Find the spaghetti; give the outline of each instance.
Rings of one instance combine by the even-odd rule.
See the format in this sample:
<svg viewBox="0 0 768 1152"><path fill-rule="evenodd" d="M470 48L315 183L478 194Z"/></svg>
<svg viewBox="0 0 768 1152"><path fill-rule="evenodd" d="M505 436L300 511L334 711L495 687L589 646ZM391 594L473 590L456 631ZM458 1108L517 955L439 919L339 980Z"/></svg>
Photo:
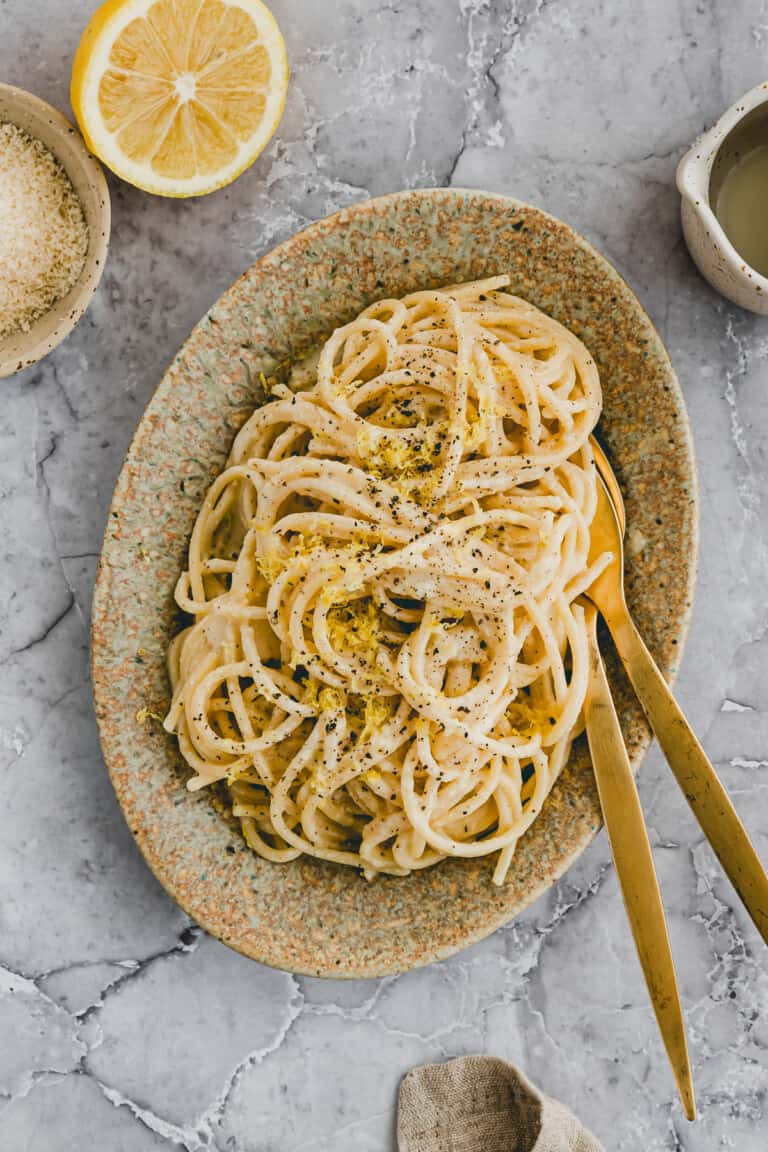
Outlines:
<svg viewBox="0 0 768 1152"><path fill-rule="evenodd" d="M597 370L587 350L573 334L527 302L505 292L508 277L497 278L380 301L331 335L316 360L279 386L240 430L225 468L206 495L190 540L188 566L176 587L176 601L195 621L172 641L168 656L174 696L165 723L193 772L191 790L224 780L249 847L268 860L283 862L307 855L359 868L370 879L383 872L400 876L447 858L498 854L493 879L503 883L519 838L534 821L569 755L587 685L587 639L579 597L608 559L587 566L597 484L588 437L600 415L601 395Z"/></svg>

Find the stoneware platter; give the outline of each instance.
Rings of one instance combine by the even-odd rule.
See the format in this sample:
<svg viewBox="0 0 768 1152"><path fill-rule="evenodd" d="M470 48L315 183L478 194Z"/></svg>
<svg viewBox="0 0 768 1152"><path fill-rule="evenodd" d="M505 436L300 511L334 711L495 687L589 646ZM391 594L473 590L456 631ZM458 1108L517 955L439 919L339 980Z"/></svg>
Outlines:
<svg viewBox="0 0 768 1152"><path fill-rule="evenodd" d="M695 573L697 513L694 462L683 398L661 340L629 287L603 257L564 223L512 199L474 191L421 189L367 201L314 224L268 253L225 293L192 333L167 371L144 414L119 477L109 515L94 598L92 664L96 711L105 759L125 817L148 864L172 897L204 928L241 953L279 968L320 976L367 977L395 973L445 957L492 932L528 905L563 873L596 834L601 817L585 741L581 738L539 817L519 844L507 881L501 888L491 884L492 860L448 861L405 878L381 878L371 885L349 868L303 859L284 866L255 857L214 793L186 791L187 769L158 721L169 701L164 652L179 625L172 595L199 503L225 459L236 431L260 398L259 375L305 355L372 301L424 288L508 272L515 291L571 328L594 353L604 388L604 414L598 431L622 483L627 513L628 597L640 628L666 675L676 672L688 621ZM608 668L632 762L636 768L650 738L646 723L611 652Z"/></svg>

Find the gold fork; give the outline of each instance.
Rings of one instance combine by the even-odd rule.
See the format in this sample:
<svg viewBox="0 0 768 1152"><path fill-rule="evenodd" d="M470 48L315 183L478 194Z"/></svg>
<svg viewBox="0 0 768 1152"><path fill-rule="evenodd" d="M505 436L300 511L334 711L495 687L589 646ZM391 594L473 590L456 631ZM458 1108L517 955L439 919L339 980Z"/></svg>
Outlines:
<svg viewBox="0 0 768 1152"><path fill-rule="evenodd" d="M590 560L609 550L614 559L586 593L606 621L623 664L671 769L706 837L764 940L768 943L768 876L722 784L644 643L628 611L623 588L623 537L625 517L621 492L610 464L595 439L590 437L598 471L598 505L591 529L592 536Z"/></svg>

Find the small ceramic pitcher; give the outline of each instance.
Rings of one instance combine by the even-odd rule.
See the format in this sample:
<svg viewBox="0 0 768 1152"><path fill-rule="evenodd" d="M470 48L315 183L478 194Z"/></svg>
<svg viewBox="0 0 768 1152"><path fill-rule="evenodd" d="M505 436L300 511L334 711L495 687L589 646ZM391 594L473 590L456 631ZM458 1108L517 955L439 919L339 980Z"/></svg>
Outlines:
<svg viewBox="0 0 768 1152"><path fill-rule="evenodd" d="M677 171L677 186L682 198L682 224L687 246L701 273L717 291L738 305L755 312L768 315L768 279L746 263L730 242L715 214L715 206L720 174L727 169L729 160L738 155L740 143L759 126L768 142L768 83L763 83L750 91L725 112L718 122L696 142L680 161Z"/></svg>

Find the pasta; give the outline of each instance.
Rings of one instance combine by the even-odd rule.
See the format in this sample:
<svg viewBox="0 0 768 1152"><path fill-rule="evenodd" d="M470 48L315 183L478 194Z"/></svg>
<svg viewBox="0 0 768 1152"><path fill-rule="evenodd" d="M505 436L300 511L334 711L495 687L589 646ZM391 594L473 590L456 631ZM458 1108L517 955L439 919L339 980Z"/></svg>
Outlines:
<svg viewBox="0 0 768 1152"><path fill-rule="evenodd" d="M205 496L189 545L188 566L176 585L176 603L195 620L172 641L168 657L173 699L165 722L192 771L191 790L224 781L248 845L262 857L280 863L307 855L359 868L369 880L381 873L404 875L447 858L496 855L494 881L503 883L519 839L533 822L566 761L579 724L587 683L587 643L580 597L610 557L587 563L597 484L588 438L600 415L601 395L597 367L576 336L530 304L504 291L510 280L501 277L379 301L332 334L317 357L276 387L236 436L227 465Z"/></svg>

